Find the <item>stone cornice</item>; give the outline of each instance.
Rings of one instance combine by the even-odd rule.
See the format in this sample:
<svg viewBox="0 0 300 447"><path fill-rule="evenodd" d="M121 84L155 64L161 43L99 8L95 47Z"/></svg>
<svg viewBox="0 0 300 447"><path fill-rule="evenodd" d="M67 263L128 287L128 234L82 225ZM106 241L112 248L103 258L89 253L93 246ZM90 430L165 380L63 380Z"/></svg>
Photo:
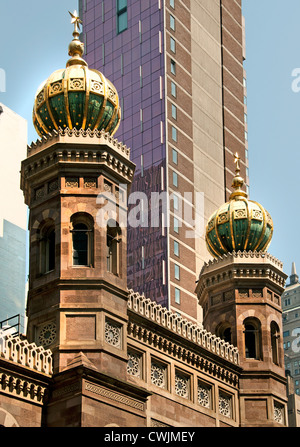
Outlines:
<svg viewBox="0 0 300 447"><path fill-rule="evenodd" d="M259 283L261 281L269 281L276 285L279 289L283 289L287 276L282 270L283 264L273 256L267 252L234 252L212 260L204 264L200 273L196 291L198 297L202 294L205 289L230 281L255 280Z"/></svg>
<svg viewBox="0 0 300 447"><path fill-rule="evenodd" d="M96 145L109 145L113 149L121 154L129 160L130 158L130 148L129 148L108 133L103 130L101 131L96 130L92 131L89 129L85 130L81 129L64 129L59 128L58 131L54 130L46 136L44 136L40 139L38 139L29 146L27 146L27 156L29 157L38 152L39 152L47 147L51 146L56 142L81 144Z"/></svg>
<svg viewBox="0 0 300 447"><path fill-rule="evenodd" d="M282 271L283 266L282 262L268 252L246 251L237 251L239 252L234 252L226 254L221 257L212 259L205 263L204 264L200 273L200 276L212 267L222 263L223 266L227 260L227 264L236 262L243 263L250 263L248 262L256 263L259 259L259 262L267 262L273 265Z"/></svg>

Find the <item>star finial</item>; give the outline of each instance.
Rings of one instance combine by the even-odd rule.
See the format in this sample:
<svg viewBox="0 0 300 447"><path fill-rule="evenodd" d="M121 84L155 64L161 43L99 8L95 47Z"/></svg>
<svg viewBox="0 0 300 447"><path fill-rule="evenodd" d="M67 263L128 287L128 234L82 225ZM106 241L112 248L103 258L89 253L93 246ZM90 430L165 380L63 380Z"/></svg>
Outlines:
<svg viewBox="0 0 300 447"><path fill-rule="evenodd" d="M75 10L73 14L69 11L69 13L71 17L71 23L74 24L74 33L79 34L80 24L82 24L82 22L79 16L78 15L77 11Z"/></svg>

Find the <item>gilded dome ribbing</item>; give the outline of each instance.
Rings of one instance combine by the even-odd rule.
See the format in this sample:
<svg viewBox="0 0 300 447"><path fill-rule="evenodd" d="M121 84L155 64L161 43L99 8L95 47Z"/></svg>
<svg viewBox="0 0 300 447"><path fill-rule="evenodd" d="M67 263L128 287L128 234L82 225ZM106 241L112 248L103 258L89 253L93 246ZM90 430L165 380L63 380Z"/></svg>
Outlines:
<svg viewBox="0 0 300 447"><path fill-rule="evenodd" d="M117 131L121 118L121 110L117 91L113 84L99 71L88 68L86 61L82 58L84 51L84 45L79 39L79 28L80 20L75 10L71 15L74 25L73 40L69 46L69 54L70 58L66 64L66 68L55 71L39 88L36 93L33 111L33 122L37 133L41 136L46 135L53 130L69 128L100 130L104 130L112 135Z"/></svg>
<svg viewBox="0 0 300 447"><path fill-rule="evenodd" d="M236 165L237 163L236 175L233 180L233 185L234 190L230 197L229 201L223 205L209 218L206 230L206 241L207 247L212 256L217 257L221 256L225 254L240 251L266 251L270 244L273 233L273 222L269 213L259 203L249 200L247 194L241 189L244 183L243 179L240 175L239 158L236 154Z"/></svg>

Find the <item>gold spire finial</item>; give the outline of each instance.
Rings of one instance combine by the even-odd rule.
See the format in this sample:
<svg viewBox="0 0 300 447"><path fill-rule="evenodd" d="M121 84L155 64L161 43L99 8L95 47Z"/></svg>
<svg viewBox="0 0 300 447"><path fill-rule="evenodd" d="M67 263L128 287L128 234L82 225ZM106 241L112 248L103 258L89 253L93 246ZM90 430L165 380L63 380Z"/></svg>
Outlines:
<svg viewBox="0 0 300 447"><path fill-rule="evenodd" d="M82 22L78 15L76 9L73 14L69 11L69 13L71 17L71 23L74 24L74 30L73 35L75 38L75 35L79 37L80 24L81 26Z"/></svg>
<svg viewBox="0 0 300 447"><path fill-rule="evenodd" d="M87 66L87 64L82 57L84 53L84 44L79 40L80 30L80 26L82 22L76 10L75 10L73 14L69 11L69 13L71 17L71 23L74 24L73 39L69 46L69 51L68 53L71 58L67 63L67 67L71 65L83 65Z"/></svg>
<svg viewBox="0 0 300 447"><path fill-rule="evenodd" d="M240 175L240 157L238 153L236 153L234 157L234 162L236 165L236 174L234 178L233 177L232 187L234 188L234 192L230 195L230 200L234 199L236 197L246 197L247 199L248 195L240 188L242 188L244 184L244 180Z"/></svg>
<svg viewBox="0 0 300 447"><path fill-rule="evenodd" d="M235 158L234 162L236 165L236 174L239 174L240 172L240 158L238 153L235 154Z"/></svg>

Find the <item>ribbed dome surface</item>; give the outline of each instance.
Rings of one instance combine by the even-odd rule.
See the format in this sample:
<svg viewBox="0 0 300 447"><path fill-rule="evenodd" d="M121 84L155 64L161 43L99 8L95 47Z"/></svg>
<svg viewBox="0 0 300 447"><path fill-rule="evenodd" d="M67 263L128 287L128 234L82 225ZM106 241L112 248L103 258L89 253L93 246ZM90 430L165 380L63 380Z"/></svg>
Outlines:
<svg viewBox="0 0 300 447"><path fill-rule="evenodd" d="M226 203L219 208L210 218L207 225L206 236L206 240L208 249L213 256L219 256L236 251L266 251L271 241L273 232L273 223L270 214L259 204L245 198L238 198Z"/></svg>
<svg viewBox="0 0 300 447"><path fill-rule="evenodd" d="M113 135L116 131L119 125L121 117L121 113L117 91L111 82L107 80L101 72L90 69L86 66L82 65L72 65L63 69L55 71L42 85L38 90L35 99L33 114L33 123L39 135L41 136L59 128L70 128L98 130L104 130Z"/></svg>
<svg viewBox="0 0 300 447"><path fill-rule="evenodd" d="M55 71L39 88L35 97L33 112L33 122L36 130L40 136L46 135L50 132L62 128L92 130L103 130L113 135L118 129L121 118L121 112L117 90L111 82L100 72L93 69L89 69L86 62L82 57L84 50L83 44L79 39L79 28L80 20L75 10L75 15L70 13L75 27L73 34L74 39L69 46L69 53L71 57L66 64L66 68Z"/></svg>
<svg viewBox="0 0 300 447"><path fill-rule="evenodd" d="M247 194L241 189L245 181L240 177L239 158L236 154L237 171L232 184L234 191L231 195L229 201L224 204L216 211L212 215L209 219L206 229L206 244L209 252L215 257L222 256L227 253L242 251L266 251L270 244L273 233L273 222L271 216L259 203L249 200Z"/></svg>

